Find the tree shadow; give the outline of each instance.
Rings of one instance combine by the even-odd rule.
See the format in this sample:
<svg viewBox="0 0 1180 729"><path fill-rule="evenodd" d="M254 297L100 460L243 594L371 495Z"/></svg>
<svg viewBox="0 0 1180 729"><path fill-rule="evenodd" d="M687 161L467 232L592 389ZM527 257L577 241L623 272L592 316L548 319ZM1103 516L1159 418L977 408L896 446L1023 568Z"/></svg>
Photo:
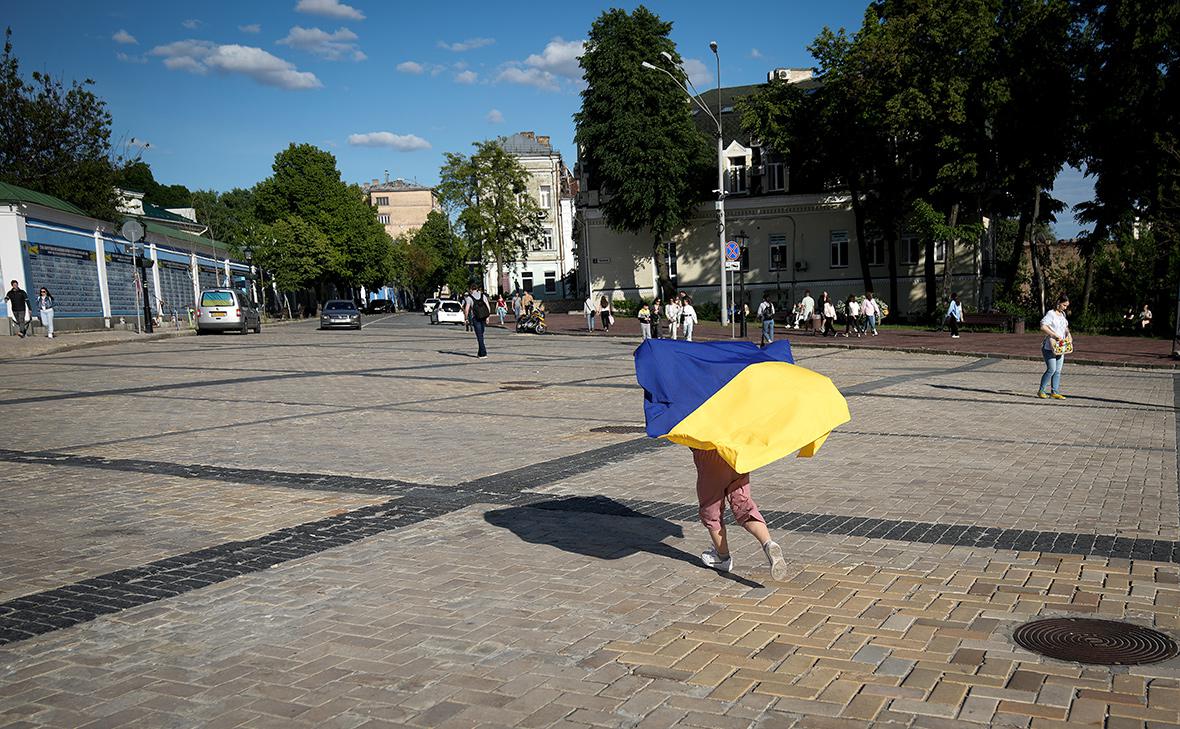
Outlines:
<svg viewBox="0 0 1180 729"><path fill-rule="evenodd" d="M683 538L683 528L675 523L641 513L604 496L574 496L549 499L520 507L511 507L487 512L484 518L490 524L510 531L524 541L535 544L545 544L568 552L605 560L619 559L643 552L684 562L703 569L699 557L663 543L667 537ZM747 587L760 588L761 584L729 573L715 572L720 576Z"/></svg>
<svg viewBox="0 0 1180 729"><path fill-rule="evenodd" d="M1097 402L1116 405L1126 405L1160 409L1164 411L1175 411L1177 407L1164 404L1090 396L1070 394L1067 399L1091 402ZM1036 398L1035 394L1028 392L1019 392L1008 390L966 387L946 384L927 383L929 387L937 389L979 393L1005 395L1022 398ZM1064 403L1055 403L1056 407L1068 406L1069 402Z"/></svg>

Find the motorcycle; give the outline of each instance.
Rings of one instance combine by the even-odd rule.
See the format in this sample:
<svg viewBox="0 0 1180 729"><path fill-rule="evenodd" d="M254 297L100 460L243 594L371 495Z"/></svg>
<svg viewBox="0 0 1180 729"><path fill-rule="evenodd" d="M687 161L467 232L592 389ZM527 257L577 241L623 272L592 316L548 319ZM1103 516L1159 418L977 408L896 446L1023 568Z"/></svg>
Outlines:
<svg viewBox="0 0 1180 729"><path fill-rule="evenodd" d="M536 308L532 313L525 314L516 322L516 331L519 333L532 332L538 334L545 334L546 328L544 312Z"/></svg>

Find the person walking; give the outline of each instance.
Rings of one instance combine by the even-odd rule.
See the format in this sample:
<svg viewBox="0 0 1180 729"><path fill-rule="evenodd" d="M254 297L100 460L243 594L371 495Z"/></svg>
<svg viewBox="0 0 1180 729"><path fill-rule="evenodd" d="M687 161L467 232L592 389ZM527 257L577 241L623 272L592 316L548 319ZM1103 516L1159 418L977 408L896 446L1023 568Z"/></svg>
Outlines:
<svg viewBox="0 0 1180 729"><path fill-rule="evenodd" d="M5 300L10 304L12 316L16 323L20 338L25 338L31 319L26 319L26 314L32 314L32 307L27 294L20 286L18 280L12 280L10 289L5 296Z"/></svg>
<svg viewBox="0 0 1180 729"><path fill-rule="evenodd" d="M665 307L665 315L669 323L669 332L670 338L674 340L678 338L680 322L681 308L679 297L675 297Z"/></svg>
<svg viewBox="0 0 1180 729"><path fill-rule="evenodd" d="M788 574L781 547L771 539L766 523L751 495L749 473L739 474L714 450L693 449L692 452L697 474L696 487L699 507L698 514L711 539L712 547L700 555L704 566L723 572L732 572L733 560L729 546L725 526L722 520L724 502L728 501L735 522L757 539L768 562L773 580L783 580Z"/></svg>
<svg viewBox="0 0 1180 729"><path fill-rule="evenodd" d="M806 289L804 297L801 301L802 311L802 318L804 322L804 328L814 332L812 318L816 313L816 303L809 289Z"/></svg>
<svg viewBox="0 0 1180 729"><path fill-rule="evenodd" d="M647 303L642 302L637 314L637 318L640 324L642 339L645 340L652 338L651 327L651 312Z"/></svg>
<svg viewBox="0 0 1180 729"><path fill-rule="evenodd" d="M827 291L823 291L821 297L821 311L823 322L823 336L838 336L835 327L836 313L834 305Z"/></svg>
<svg viewBox="0 0 1180 729"><path fill-rule="evenodd" d="M37 301L40 320L47 331L47 338L54 338L54 299L46 287L41 287Z"/></svg>
<svg viewBox="0 0 1180 729"><path fill-rule="evenodd" d="M594 331L594 323L597 312L597 308L594 303L592 294L587 296L584 302L583 312L586 318L587 326L587 331L592 332Z"/></svg>
<svg viewBox="0 0 1180 729"><path fill-rule="evenodd" d="M515 291L512 298L512 303L514 315L514 321L519 322L522 312L522 299L519 291Z"/></svg>
<svg viewBox="0 0 1180 729"><path fill-rule="evenodd" d="M1060 379L1065 355L1073 351L1072 340L1068 321L1065 315L1069 305L1069 298L1063 294L1058 297L1054 308L1047 311L1040 323L1040 329L1046 335L1042 345L1042 353L1046 366L1046 370L1041 379L1037 397L1041 398L1066 399L1060 391Z"/></svg>
<svg viewBox="0 0 1180 729"><path fill-rule="evenodd" d="M598 310L599 312L599 319L605 332L609 332L610 327L613 323L613 310L609 298L604 295L600 298Z"/></svg>
<svg viewBox="0 0 1180 729"><path fill-rule="evenodd" d="M957 293L952 293L946 314L945 323L951 331L951 338L960 338L959 331L959 326L963 319L963 314L962 307L958 299Z"/></svg>
<svg viewBox="0 0 1180 729"><path fill-rule="evenodd" d="M860 316L860 307L855 296L850 294L846 300L845 321L845 330L844 334L845 338L850 338L852 332L855 331L859 339L860 336L860 330L857 322Z"/></svg>
<svg viewBox="0 0 1180 729"><path fill-rule="evenodd" d="M865 292L865 299L861 306L861 314L865 317L866 323L866 330L871 332L871 336L878 336L877 325L881 312L880 306L875 299L872 291Z"/></svg>
<svg viewBox="0 0 1180 729"><path fill-rule="evenodd" d="M470 287L470 291L464 299L463 305L465 317L470 323L474 330L478 345L477 358L487 358L487 353L484 339L486 323L491 314L490 303L479 282L473 282Z"/></svg>
<svg viewBox="0 0 1180 729"><path fill-rule="evenodd" d="M651 316L651 333L653 339L661 339L660 326L660 322L663 309L662 299L656 298L653 302L650 308Z"/></svg>
<svg viewBox="0 0 1180 729"><path fill-rule="evenodd" d="M691 296L685 295L682 307L682 323L686 341L693 341L692 336L695 325L698 321L698 317L692 304Z"/></svg>
<svg viewBox="0 0 1180 729"><path fill-rule="evenodd" d="M763 296L763 300L759 306L756 315L761 324L761 335L760 346L764 347L768 344L774 341L774 323L775 307L771 300L772 296L770 292L766 292Z"/></svg>
<svg viewBox="0 0 1180 729"><path fill-rule="evenodd" d="M500 326L504 325L507 312L507 305L502 293L497 297L496 306L496 311L499 321Z"/></svg>

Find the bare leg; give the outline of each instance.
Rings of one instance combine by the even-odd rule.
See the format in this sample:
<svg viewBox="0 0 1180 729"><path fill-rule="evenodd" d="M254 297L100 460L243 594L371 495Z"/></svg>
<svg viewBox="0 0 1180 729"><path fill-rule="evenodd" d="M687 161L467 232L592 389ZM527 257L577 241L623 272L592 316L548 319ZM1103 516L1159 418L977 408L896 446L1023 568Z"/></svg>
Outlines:
<svg viewBox="0 0 1180 729"><path fill-rule="evenodd" d="M757 539L760 545L764 545L771 540L768 529L764 523L750 518L743 526L749 533Z"/></svg>
<svg viewBox="0 0 1180 729"><path fill-rule="evenodd" d="M719 531L708 530L715 550L718 556L723 559L728 557L730 553L724 524Z"/></svg>

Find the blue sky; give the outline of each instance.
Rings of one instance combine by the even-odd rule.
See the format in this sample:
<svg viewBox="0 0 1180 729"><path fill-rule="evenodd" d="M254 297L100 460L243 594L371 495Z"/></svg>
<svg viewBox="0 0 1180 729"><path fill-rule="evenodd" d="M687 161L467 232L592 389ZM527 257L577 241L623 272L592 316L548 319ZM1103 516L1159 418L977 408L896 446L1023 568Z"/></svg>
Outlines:
<svg viewBox="0 0 1180 729"><path fill-rule="evenodd" d="M96 3L67 0L48 12L37 2L5 2L4 24L12 26L15 49L25 71L42 70L68 78L91 77L113 113L116 142L138 145L159 182L222 190L251 184L269 175L274 154L292 141L313 143L334 152L346 181L359 182L389 175L435 183L444 152L469 152L473 141L526 130L549 135L572 167L574 158L572 114L579 108L576 54L592 21L606 8L637 4L590 2L370 2L366 0L268 0L253 2L160 3L134 0ZM773 66L810 66L806 46L824 26L858 28L865 0L748 2L727 22L723 4L693 1L646 3L673 26L672 37L699 85L717 83L708 41L719 42L723 85L759 83ZM1073 172L1059 181L1057 194L1072 203L1089 198L1091 185ZM1063 222L1057 226L1059 235L1074 235L1078 226Z"/></svg>

